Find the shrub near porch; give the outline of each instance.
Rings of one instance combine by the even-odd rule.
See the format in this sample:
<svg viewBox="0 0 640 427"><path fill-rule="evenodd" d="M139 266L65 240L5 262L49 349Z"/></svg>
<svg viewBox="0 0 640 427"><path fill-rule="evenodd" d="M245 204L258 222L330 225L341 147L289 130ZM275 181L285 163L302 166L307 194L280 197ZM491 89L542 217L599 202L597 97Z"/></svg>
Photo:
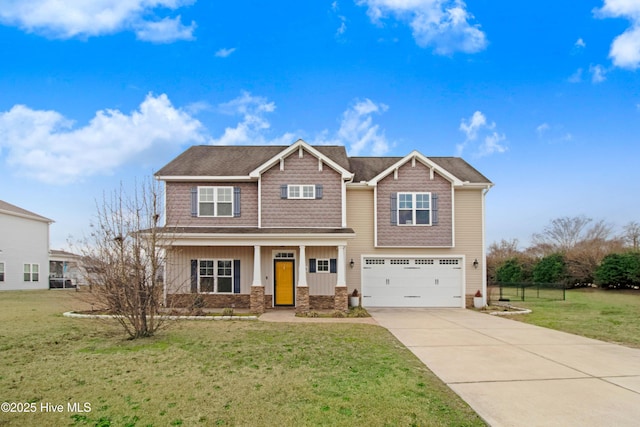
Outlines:
<svg viewBox="0 0 640 427"><path fill-rule="evenodd" d="M384 329L376 326L347 324L282 324L257 322L176 322L153 338L133 341L125 340L121 330L111 322L63 318L62 311L84 308L74 293L43 291L39 292L5 292L0 300L1 346L4 363L0 367L1 401L65 404L69 402L90 402L91 413L60 413L2 414L2 425L346 425L483 425L482 420Z"/></svg>

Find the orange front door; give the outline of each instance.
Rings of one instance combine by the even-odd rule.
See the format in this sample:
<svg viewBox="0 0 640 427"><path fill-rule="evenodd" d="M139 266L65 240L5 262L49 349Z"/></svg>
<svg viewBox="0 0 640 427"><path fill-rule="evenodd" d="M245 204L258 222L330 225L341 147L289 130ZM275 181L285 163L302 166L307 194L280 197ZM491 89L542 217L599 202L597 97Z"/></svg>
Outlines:
<svg viewBox="0 0 640 427"><path fill-rule="evenodd" d="M294 260L275 260L274 265L275 274L274 289L275 299L274 304L277 306L294 306Z"/></svg>

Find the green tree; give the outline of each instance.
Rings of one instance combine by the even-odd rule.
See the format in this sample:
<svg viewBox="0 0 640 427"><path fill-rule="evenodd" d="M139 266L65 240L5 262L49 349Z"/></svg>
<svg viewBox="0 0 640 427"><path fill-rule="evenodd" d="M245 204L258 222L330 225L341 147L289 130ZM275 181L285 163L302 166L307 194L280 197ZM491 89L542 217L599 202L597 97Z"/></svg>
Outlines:
<svg viewBox="0 0 640 427"><path fill-rule="evenodd" d="M532 275L534 283L563 283L567 277L567 270L564 256L560 253L555 253L544 257L537 262L533 268Z"/></svg>
<svg viewBox="0 0 640 427"><path fill-rule="evenodd" d="M595 273L595 281L599 286L620 287L640 286L640 253L636 252L627 252L625 253L616 253L610 254L605 257Z"/></svg>
<svg viewBox="0 0 640 427"><path fill-rule="evenodd" d="M521 262L515 257L507 260L501 265L496 269L496 281L500 283L519 283L525 281L528 277L527 271L522 262Z"/></svg>

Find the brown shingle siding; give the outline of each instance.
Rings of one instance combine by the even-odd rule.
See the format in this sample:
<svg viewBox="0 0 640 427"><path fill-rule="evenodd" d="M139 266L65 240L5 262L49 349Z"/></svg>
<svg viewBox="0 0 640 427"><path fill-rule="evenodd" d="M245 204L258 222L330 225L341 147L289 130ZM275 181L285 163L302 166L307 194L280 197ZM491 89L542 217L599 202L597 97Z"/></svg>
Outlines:
<svg viewBox="0 0 640 427"><path fill-rule="evenodd" d="M379 182L377 188L377 246L399 246L448 247L453 245L452 224L452 202L451 183L437 173L434 173L434 179L430 180L430 172L428 167L417 161L414 168L410 161L399 168L397 181L392 173ZM407 226L391 225L390 198L391 194L400 192L425 192L438 193L438 214L439 220L437 225L429 226Z"/></svg>
<svg viewBox="0 0 640 427"><path fill-rule="evenodd" d="M257 203L258 198L257 183L253 182L249 183L232 183L222 182L218 183L204 182L167 182L166 187L167 209L167 225L172 227L181 226L228 226L232 227L249 226L258 226ZM215 186L236 187L240 187L241 207L240 217L191 217L191 188L199 186Z"/></svg>
<svg viewBox="0 0 640 427"><path fill-rule="evenodd" d="M341 227L342 223L341 218L341 175L324 164L322 171L318 171L318 159L304 150L303 158L299 157L298 150L287 157L284 161L284 170L281 171L279 163L273 166L262 175L261 185L262 209L262 227ZM281 185L298 185L296 184L317 185L323 185L323 199L305 200L281 199Z"/></svg>

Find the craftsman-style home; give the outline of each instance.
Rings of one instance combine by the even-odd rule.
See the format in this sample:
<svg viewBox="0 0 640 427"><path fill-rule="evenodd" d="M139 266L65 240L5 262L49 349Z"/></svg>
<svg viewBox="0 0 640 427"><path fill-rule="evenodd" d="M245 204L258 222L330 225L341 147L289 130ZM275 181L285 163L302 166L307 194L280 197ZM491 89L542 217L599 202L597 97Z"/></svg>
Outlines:
<svg viewBox="0 0 640 427"><path fill-rule="evenodd" d="M165 295L170 304L187 304L196 297L208 307L250 308L253 312L262 312L268 307L291 306L301 312L324 309L347 310L348 295L355 289L359 290L363 307L464 307L478 289L486 295L484 233L485 194L494 184L459 157L429 157L414 151L403 157L348 157L344 146L312 146L300 140L289 146L193 146L158 171L155 176L165 184L166 223L163 228L167 254Z"/></svg>

